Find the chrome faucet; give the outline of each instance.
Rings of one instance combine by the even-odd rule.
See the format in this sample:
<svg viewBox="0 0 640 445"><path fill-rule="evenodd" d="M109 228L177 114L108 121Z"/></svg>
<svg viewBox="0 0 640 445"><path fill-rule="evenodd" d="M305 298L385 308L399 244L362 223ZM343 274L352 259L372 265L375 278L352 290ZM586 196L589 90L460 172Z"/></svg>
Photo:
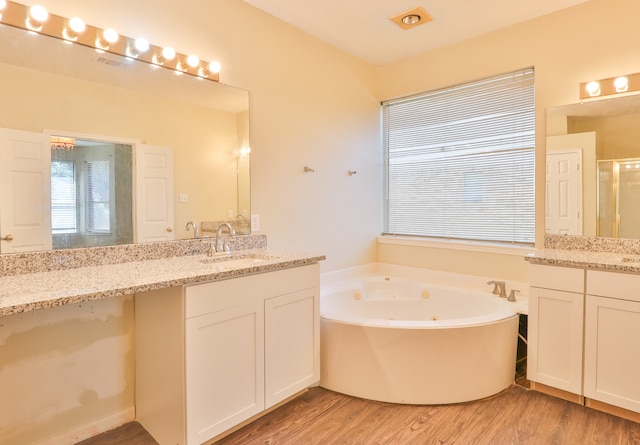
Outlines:
<svg viewBox="0 0 640 445"><path fill-rule="evenodd" d="M486 283L490 285L494 285L492 292L493 294L498 295L503 298L507 297L506 291L506 287L505 282L501 281L490 281Z"/></svg>
<svg viewBox="0 0 640 445"><path fill-rule="evenodd" d="M192 228L193 228L194 236L196 239L200 237L198 228L197 224L192 221L188 221L184 229L188 231Z"/></svg>
<svg viewBox="0 0 640 445"><path fill-rule="evenodd" d="M223 223L218 226L216 234L215 248L215 252L219 253L223 252L228 255L231 253L228 238L224 240L221 238L223 230L227 228L230 236L234 236L236 235L235 231L232 226L228 223Z"/></svg>

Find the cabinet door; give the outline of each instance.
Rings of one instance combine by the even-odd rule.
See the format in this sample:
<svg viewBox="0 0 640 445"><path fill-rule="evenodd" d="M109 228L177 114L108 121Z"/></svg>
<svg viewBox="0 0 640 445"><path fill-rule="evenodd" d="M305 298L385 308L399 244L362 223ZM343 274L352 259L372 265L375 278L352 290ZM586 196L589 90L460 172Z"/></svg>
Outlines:
<svg viewBox="0 0 640 445"><path fill-rule="evenodd" d="M309 386L319 381L320 362L319 341L320 328L319 323L319 288L311 288L306 290L276 297L265 300L265 403L267 408L291 396Z"/></svg>
<svg viewBox="0 0 640 445"><path fill-rule="evenodd" d="M528 355L527 376L529 380L547 385L576 394L582 394L583 317L584 299L583 294L535 287L531 287L529 296Z"/></svg>
<svg viewBox="0 0 640 445"><path fill-rule="evenodd" d="M253 302L195 317L186 320L186 412L187 441L188 445L202 443L260 412L264 407L264 386L263 317L262 300Z"/></svg>
<svg viewBox="0 0 640 445"><path fill-rule="evenodd" d="M640 302L630 301L587 295L586 310L584 396L640 413L640 350Z"/></svg>

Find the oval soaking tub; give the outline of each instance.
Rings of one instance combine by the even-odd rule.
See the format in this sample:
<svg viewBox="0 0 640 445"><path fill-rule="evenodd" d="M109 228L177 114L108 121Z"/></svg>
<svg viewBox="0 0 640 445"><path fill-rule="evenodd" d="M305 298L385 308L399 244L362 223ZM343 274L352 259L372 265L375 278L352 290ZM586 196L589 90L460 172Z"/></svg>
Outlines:
<svg viewBox="0 0 640 445"><path fill-rule="evenodd" d="M485 292L470 290L387 275L369 275L321 286L321 386L334 391L368 399L395 403L418 404L449 404L481 399L502 391L514 382L518 333L518 317L514 304L492 294L488 286Z"/></svg>

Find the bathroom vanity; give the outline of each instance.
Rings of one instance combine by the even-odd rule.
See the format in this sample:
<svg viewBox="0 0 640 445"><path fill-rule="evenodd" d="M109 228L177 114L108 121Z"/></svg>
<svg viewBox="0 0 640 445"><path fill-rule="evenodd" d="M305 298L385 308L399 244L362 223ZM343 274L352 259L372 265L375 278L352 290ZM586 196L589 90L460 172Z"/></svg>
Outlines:
<svg viewBox="0 0 640 445"><path fill-rule="evenodd" d="M636 421L640 421L640 385L638 378L640 371L640 255L590 252L570 250L543 250L527 258L530 263L530 278L527 376L534 389Z"/></svg>
<svg viewBox="0 0 640 445"><path fill-rule="evenodd" d="M257 238L258 244L234 245L232 256L207 257L207 240L190 240L103 248L45 252L0 257L0 321L0 366L7 400L18 403L11 411L3 411L0 436L18 443L72 443L136 418L161 444L201 444L274 407L319 381L319 263L325 256L276 252L266 249L266 236L237 237L238 243ZM101 405L107 400L115 407L102 414L92 416L87 407ZM61 423L61 415L71 419L71 412L76 422Z"/></svg>
<svg viewBox="0 0 640 445"><path fill-rule="evenodd" d="M319 381L319 264L305 266L227 280L165 289L137 294L135 299L136 329L136 418L160 443L196 445L203 443L290 397Z"/></svg>

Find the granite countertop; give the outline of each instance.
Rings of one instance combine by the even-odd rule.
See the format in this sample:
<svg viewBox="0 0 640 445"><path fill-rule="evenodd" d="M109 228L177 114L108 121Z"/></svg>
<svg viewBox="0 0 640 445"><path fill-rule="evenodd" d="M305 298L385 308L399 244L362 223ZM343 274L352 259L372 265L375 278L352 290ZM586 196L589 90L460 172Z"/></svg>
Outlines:
<svg viewBox="0 0 640 445"><path fill-rule="evenodd" d="M535 264L574 267L615 272L623 272L640 274L640 255L636 254L601 252L596 252L580 250L562 249L542 249L526 256L525 259L530 263Z"/></svg>
<svg viewBox="0 0 640 445"><path fill-rule="evenodd" d="M313 264L325 259L323 255L274 252L266 249L255 249L234 252L230 259L245 259L238 261L224 261L226 257L221 257L219 262L203 263L213 259L204 255L190 255L85 267L53 271L4 276L0 276L0 316L8 315L36 310L153 290L163 288L238 277L251 274L272 271Z"/></svg>

